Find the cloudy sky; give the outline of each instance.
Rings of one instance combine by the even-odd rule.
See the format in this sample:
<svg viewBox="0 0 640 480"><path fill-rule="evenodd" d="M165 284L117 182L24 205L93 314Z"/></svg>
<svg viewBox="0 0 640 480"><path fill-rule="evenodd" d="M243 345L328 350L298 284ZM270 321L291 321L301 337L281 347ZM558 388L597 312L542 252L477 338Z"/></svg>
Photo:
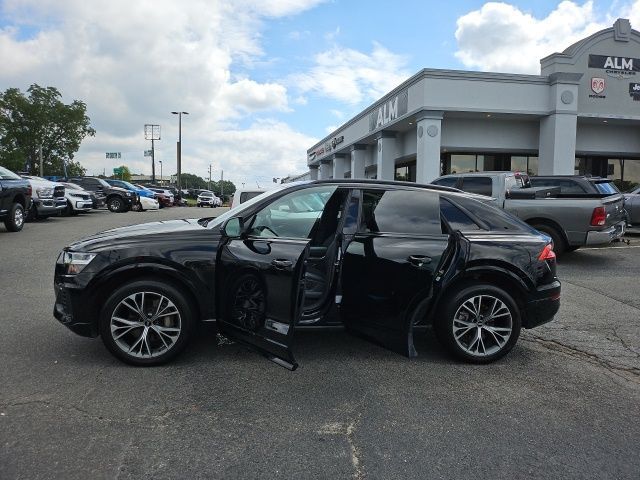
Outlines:
<svg viewBox="0 0 640 480"><path fill-rule="evenodd" d="M150 173L152 167L142 152L151 146L144 139L143 124L161 124L162 138L156 148L156 159L164 161L163 174L174 173L178 120L169 111L184 110L191 114L183 118L183 172L205 176L211 163L214 177L219 177L221 168L233 182L265 185L273 178L306 171L306 149L422 67L530 73L539 73L539 59L613 23L617 17L630 17L633 27L640 28L640 0L549 1L545 0L505 2L417 0L191 0L0 0L0 90L10 87L25 89L32 83L60 88L66 101L85 100L97 136L86 140L76 158L94 175L115 166L114 160L105 160L105 152L122 152L123 161L135 172Z"/></svg>

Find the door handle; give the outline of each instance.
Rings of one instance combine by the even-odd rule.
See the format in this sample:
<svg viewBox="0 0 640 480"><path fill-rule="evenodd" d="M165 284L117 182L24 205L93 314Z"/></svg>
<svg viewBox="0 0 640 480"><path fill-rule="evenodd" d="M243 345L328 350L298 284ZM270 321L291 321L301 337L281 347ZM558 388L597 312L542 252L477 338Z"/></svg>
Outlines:
<svg viewBox="0 0 640 480"><path fill-rule="evenodd" d="M280 269L282 270L291 267L293 264L293 262L289 260L278 259L274 259L271 263L276 269Z"/></svg>
<svg viewBox="0 0 640 480"><path fill-rule="evenodd" d="M415 266L420 267L424 265L424 264L428 264L431 263L432 258L428 256L422 255L411 255L406 259L410 262L409 263Z"/></svg>

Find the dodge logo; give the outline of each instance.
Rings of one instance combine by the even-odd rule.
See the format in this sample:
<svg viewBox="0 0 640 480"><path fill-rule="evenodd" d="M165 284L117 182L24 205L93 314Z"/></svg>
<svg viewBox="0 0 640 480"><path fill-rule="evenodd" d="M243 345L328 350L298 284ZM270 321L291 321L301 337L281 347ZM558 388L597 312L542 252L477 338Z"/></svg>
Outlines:
<svg viewBox="0 0 640 480"><path fill-rule="evenodd" d="M591 88L594 93L598 94L602 93L605 89L605 80L604 78L596 77L592 77L591 80Z"/></svg>

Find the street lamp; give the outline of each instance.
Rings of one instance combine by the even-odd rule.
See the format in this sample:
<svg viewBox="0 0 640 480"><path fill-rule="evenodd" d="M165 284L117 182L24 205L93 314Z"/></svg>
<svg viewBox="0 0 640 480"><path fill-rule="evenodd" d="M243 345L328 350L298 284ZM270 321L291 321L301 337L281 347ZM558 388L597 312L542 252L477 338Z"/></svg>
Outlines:
<svg viewBox="0 0 640 480"><path fill-rule="evenodd" d="M177 187L179 191L181 188L181 118L183 114L187 115L190 113L183 111L172 111L171 113L179 116L179 135L177 145Z"/></svg>
<svg viewBox="0 0 640 480"><path fill-rule="evenodd" d="M160 184L162 185L163 176L162 171L162 162L163 161L159 160L161 175L160 176Z"/></svg>

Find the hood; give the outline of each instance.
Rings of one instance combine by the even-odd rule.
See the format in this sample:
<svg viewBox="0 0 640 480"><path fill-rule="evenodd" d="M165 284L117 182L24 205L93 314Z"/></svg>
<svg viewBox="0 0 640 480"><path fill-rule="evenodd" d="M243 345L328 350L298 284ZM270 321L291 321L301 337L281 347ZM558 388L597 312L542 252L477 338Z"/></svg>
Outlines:
<svg viewBox="0 0 640 480"><path fill-rule="evenodd" d="M67 247L69 250L90 252L105 249L114 249L120 247L125 247L137 244L149 243L157 240L168 241L175 241L183 239L186 234L193 232L205 232L206 223L198 219L175 220L152 222L113 229L97 233L71 244Z"/></svg>

